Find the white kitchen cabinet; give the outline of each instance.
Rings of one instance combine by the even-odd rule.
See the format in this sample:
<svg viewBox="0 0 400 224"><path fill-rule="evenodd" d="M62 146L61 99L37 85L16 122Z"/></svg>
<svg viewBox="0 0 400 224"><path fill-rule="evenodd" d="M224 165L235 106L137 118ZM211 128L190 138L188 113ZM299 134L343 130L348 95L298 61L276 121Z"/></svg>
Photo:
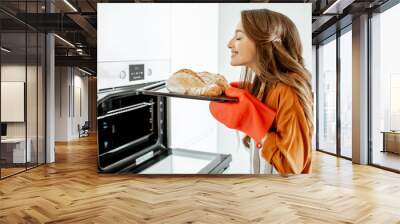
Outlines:
<svg viewBox="0 0 400 224"><path fill-rule="evenodd" d="M171 4L147 4L139 3L135 4L125 3L113 4L97 4L98 12L98 47L98 55L97 62L114 61L154 60L166 59L170 59Z"/></svg>

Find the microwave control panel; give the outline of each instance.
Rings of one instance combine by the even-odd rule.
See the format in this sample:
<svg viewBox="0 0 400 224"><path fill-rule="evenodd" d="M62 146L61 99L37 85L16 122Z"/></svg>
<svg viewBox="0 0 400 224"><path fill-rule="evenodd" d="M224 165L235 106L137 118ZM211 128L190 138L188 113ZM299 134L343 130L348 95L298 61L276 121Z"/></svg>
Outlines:
<svg viewBox="0 0 400 224"><path fill-rule="evenodd" d="M129 81L144 80L144 64L130 64L129 67Z"/></svg>

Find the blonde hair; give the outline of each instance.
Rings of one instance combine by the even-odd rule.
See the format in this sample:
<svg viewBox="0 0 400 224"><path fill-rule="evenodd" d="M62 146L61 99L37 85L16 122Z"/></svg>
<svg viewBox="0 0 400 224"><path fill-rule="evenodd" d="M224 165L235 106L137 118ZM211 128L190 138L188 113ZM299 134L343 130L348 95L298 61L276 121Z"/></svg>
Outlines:
<svg viewBox="0 0 400 224"><path fill-rule="evenodd" d="M245 10L241 12L241 18L244 30L247 36L256 43L256 65L261 74L255 74L255 71L246 66L242 73L240 80L240 87L246 89L264 103L270 88L278 83L283 83L293 88L296 93L303 108L304 112L310 131L309 135L312 136L313 130L313 99L311 85L311 76L308 70L304 66L304 62L302 56L302 47L299 35L295 25L286 15L266 9L257 9L253 10ZM243 141L244 145L249 147L250 136L244 136Z"/></svg>

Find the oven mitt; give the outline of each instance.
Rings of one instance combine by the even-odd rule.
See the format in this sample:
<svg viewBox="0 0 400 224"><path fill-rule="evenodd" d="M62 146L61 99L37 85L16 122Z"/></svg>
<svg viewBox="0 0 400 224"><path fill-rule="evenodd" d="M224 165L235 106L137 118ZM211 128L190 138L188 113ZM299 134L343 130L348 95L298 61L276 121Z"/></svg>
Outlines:
<svg viewBox="0 0 400 224"><path fill-rule="evenodd" d="M237 88L239 88L239 82L237 81L233 82L228 83L230 84L230 86Z"/></svg>
<svg viewBox="0 0 400 224"><path fill-rule="evenodd" d="M255 97L245 90L233 87L231 87L225 90L226 97L238 98L239 102L211 102L209 106L211 114L220 122L229 128L239 130L245 133L256 141L257 147L261 148L261 141L271 126L275 118L276 112L264 104Z"/></svg>

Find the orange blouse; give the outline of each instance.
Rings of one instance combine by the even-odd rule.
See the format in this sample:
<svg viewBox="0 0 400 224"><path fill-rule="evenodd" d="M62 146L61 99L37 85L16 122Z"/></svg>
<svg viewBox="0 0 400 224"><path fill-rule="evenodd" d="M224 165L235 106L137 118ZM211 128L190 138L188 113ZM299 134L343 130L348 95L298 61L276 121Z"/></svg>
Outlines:
<svg viewBox="0 0 400 224"><path fill-rule="evenodd" d="M279 83L270 89L266 99L266 104L277 112L274 124L264 138L264 141L262 147L262 156L273 165L280 174L290 174L311 173L311 139L304 111L298 97L293 88L282 83Z"/></svg>

